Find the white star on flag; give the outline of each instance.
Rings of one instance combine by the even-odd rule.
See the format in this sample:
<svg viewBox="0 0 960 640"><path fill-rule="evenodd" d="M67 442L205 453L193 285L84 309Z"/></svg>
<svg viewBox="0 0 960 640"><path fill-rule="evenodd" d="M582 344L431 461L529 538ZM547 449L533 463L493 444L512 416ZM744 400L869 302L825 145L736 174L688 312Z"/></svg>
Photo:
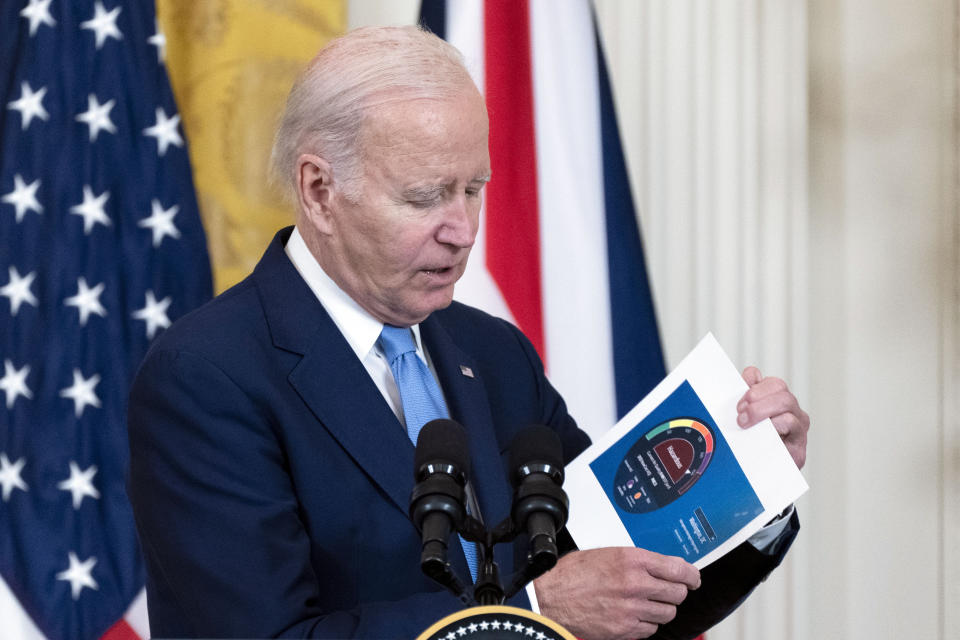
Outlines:
<svg viewBox="0 0 960 640"><path fill-rule="evenodd" d="M93 568L97 563L96 557L91 557L81 563L74 551L69 551L69 568L57 574L56 579L70 582L71 586L72 599L77 600L83 588L99 589L98 583L94 579L91 574Z"/></svg>
<svg viewBox="0 0 960 640"><path fill-rule="evenodd" d="M70 469L70 477L62 482L58 483L57 487L62 490L71 492L73 507L75 510L79 509L84 497L91 497L95 499L99 499L100 495L98 491L93 485L93 478L97 472L97 465L91 465L88 469L81 471L75 461L70 461L69 465Z"/></svg>
<svg viewBox="0 0 960 640"><path fill-rule="evenodd" d="M179 205L175 205L165 211L158 199L153 199L151 203L151 215L147 218L143 219L138 222L138 226L152 229L153 246L158 247L166 235L176 239L180 238L180 232L173 223L173 219L177 214L179 210Z"/></svg>
<svg viewBox="0 0 960 640"><path fill-rule="evenodd" d="M43 213L43 208L36 198L36 193L41 183L39 178L29 185L24 182L20 174L14 175L14 190L2 197L2 202L11 204L15 207L17 224L21 222L24 216L27 211L33 211L39 214Z"/></svg>
<svg viewBox="0 0 960 640"><path fill-rule="evenodd" d="M100 0L95 3L95 15L91 19L81 23L80 28L94 30L96 39L96 49L100 49L108 37L112 37L121 40L123 35L115 23L121 10L119 6L107 13Z"/></svg>
<svg viewBox="0 0 960 640"><path fill-rule="evenodd" d="M0 0L0 229L0 454L0 598L0 638L52 638L149 637L143 582L143 566L129 503L109 494L123 482L125 456L129 456L124 409L136 364L179 316L211 298L212 274L190 166L186 125L171 88L164 58L174 53L152 0ZM158 202L151 216L151 199Z"/></svg>
<svg viewBox="0 0 960 640"><path fill-rule="evenodd" d="M11 495L14 489L19 489L23 491L28 491L28 486L23 480L21 476L21 472L26 462L26 458L21 458L16 462L11 464L5 453L0 453L0 486L2 486L2 497L4 502L8 502Z"/></svg>
<svg viewBox="0 0 960 640"><path fill-rule="evenodd" d="M97 408L101 406L100 400L96 394L94 389L101 379L100 374L95 374L86 380L79 369L74 368L73 373L73 382L71 386L63 389L59 392L61 397L70 398L75 403L75 416L80 419L87 405Z"/></svg>
<svg viewBox="0 0 960 640"><path fill-rule="evenodd" d="M164 329L170 326L171 323L166 312L172 301L172 297L169 296L158 302L153 291L149 290L145 293L146 301L144 307L132 313L134 319L141 320L146 322L146 334L148 339L152 339L158 329Z"/></svg>
<svg viewBox="0 0 960 640"><path fill-rule="evenodd" d="M42 103L42 101L47 91L47 87L41 87L39 91L34 92L28 83L24 81L21 84L21 97L8 103L8 109L17 110L21 115L21 129L25 130L35 116L45 121L49 119L49 115Z"/></svg>
<svg viewBox="0 0 960 640"><path fill-rule="evenodd" d="M88 110L75 116L75 120L87 124L89 128L89 138L90 142L95 142L100 131L104 130L112 134L116 133L117 129L115 125L110 118L109 114L116 102L114 99L109 99L106 103L100 104L95 94L88 94Z"/></svg>
<svg viewBox="0 0 960 640"><path fill-rule="evenodd" d="M165 111L162 107L156 107L156 124L148 128L144 129L144 135L156 138L158 145L158 155L163 156L170 144L180 147L183 146L183 140L177 129L180 119L179 113L168 118Z"/></svg>
<svg viewBox="0 0 960 640"><path fill-rule="evenodd" d="M105 309L99 301L99 297L102 293L105 287L103 282L91 289L87 284L86 279L82 276L78 278L78 290L77 294L64 300L64 304L68 306L74 306L78 308L79 314L80 325L84 327L91 312L105 318L107 314Z"/></svg>
<svg viewBox="0 0 960 640"><path fill-rule="evenodd" d="M98 196L94 196L92 189L89 185L84 185L83 190L83 202L70 208L71 213L82 216L84 220L84 234L88 235L96 223L100 223L106 226L111 226L111 220L105 212L104 206L111 195L108 190Z"/></svg>
<svg viewBox="0 0 960 640"><path fill-rule="evenodd" d="M35 35L41 23L53 27L56 23L49 12L49 6L52 0L30 0L29 5L21 10L19 15L29 20L29 33L32 38Z"/></svg>
<svg viewBox="0 0 960 640"><path fill-rule="evenodd" d="M147 39L147 42L152 45L157 47L158 62L162 63L165 58L167 41L165 35L162 31L158 19L155 22L155 33Z"/></svg>
<svg viewBox="0 0 960 640"><path fill-rule="evenodd" d="M30 288L36 276L36 271L31 272L22 278L15 266L10 266L8 270L10 279L8 283L0 288L0 295L8 297L10 301L12 315L16 316L22 303L26 303L37 307L38 302Z"/></svg>
<svg viewBox="0 0 960 640"><path fill-rule="evenodd" d="M5 374L0 380L0 390L3 390L6 396L6 406L8 409L12 408L17 398L22 396L28 399L32 399L32 393L26 384L26 378L30 371L30 365L25 365L20 370L16 369L10 359L5 359L4 364Z"/></svg>

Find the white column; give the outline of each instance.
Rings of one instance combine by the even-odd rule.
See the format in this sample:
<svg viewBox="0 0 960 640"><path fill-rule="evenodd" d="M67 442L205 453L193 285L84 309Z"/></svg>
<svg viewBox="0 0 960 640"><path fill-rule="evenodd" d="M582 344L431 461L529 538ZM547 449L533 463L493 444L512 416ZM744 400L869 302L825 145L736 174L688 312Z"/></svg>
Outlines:
<svg viewBox="0 0 960 640"><path fill-rule="evenodd" d="M944 240L945 255L942 260L941 297L942 349L941 415L942 425L940 494L942 499L942 515L940 537L942 548L942 638L960 638L960 582L960 464L960 132L957 127L960 120L960 0L954 0L951 20L944 20L940 53L952 57L952 65L947 65L950 75L945 81L946 90L942 92L943 114L953 116L950 129L941 148L941 157L947 178L942 185L943 208L941 218L941 236Z"/></svg>
<svg viewBox="0 0 960 640"><path fill-rule="evenodd" d="M705 0L645 0L641 2L597 1L596 5L616 98L668 364L676 364L706 331L713 331L738 365L757 364L764 373L786 378L800 398L808 397L807 327L807 94L806 17L803 3L787 0L744 0L733 2ZM709 640L805 637L806 621L796 613L805 606L808 581L803 562L810 541L801 539L787 561L733 617L709 633Z"/></svg>

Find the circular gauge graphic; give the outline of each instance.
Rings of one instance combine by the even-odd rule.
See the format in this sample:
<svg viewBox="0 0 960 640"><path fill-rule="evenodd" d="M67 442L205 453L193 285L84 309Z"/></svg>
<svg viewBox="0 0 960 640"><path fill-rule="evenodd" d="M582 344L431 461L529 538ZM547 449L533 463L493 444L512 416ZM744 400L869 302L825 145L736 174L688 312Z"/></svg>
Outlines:
<svg viewBox="0 0 960 640"><path fill-rule="evenodd" d="M699 420L688 418L676 418L660 424L647 432L629 450L617 469L613 491L616 504L623 510L633 513L643 513L652 511L671 503L690 489L704 473L711 459L714 448L714 437L710 428Z"/></svg>

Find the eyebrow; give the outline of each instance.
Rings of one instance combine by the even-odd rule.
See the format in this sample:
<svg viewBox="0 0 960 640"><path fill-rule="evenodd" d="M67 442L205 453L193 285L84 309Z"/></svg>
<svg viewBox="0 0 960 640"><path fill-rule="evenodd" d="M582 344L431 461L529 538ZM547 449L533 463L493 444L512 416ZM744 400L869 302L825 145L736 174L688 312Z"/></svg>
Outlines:
<svg viewBox="0 0 960 640"><path fill-rule="evenodd" d="M403 190L402 195L405 199L428 199L443 194L449 187L451 183L443 183L441 184L435 184L416 186L411 187ZM487 173L476 176L467 183L469 184L480 183L486 183L490 181L491 175Z"/></svg>
<svg viewBox="0 0 960 640"><path fill-rule="evenodd" d="M440 184L433 185L417 186L406 189L402 192L402 196L406 199L427 199L438 196L446 191L446 185Z"/></svg>

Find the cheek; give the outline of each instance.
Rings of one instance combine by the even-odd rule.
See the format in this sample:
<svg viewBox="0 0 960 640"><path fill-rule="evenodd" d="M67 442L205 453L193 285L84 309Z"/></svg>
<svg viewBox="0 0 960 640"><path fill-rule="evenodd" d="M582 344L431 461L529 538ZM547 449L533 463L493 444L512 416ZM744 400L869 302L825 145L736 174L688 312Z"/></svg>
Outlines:
<svg viewBox="0 0 960 640"><path fill-rule="evenodd" d="M369 219L357 220L347 232L354 257L354 261L379 271L397 262L397 253L401 251L398 240L396 225L382 219Z"/></svg>
<svg viewBox="0 0 960 640"><path fill-rule="evenodd" d="M426 247L430 237L425 238L411 234L409 228L403 231L382 229L373 236L367 237L368 255L371 263L382 278L390 282L399 283L409 279L422 265Z"/></svg>

